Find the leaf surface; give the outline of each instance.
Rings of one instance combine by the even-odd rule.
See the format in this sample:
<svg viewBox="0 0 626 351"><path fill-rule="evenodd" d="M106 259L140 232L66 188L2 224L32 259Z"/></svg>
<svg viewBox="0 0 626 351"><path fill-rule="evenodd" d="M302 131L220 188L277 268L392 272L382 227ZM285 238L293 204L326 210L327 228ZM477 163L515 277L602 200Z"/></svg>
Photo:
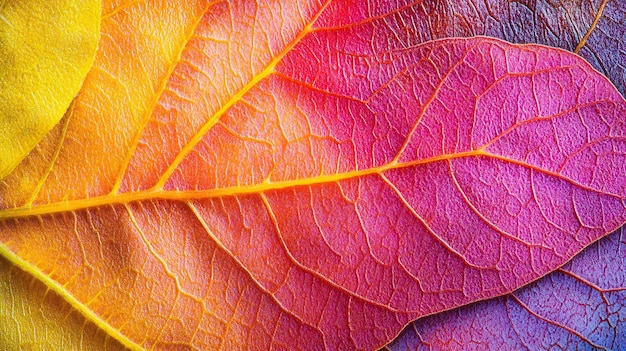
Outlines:
<svg viewBox="0 0 626 351"><path fill-rule="evenodd" d="M127 350L102 329L102 324L98 326L84 316L60 296L48 290L45 284L36 279L50 280L31 271L25 272L5 258L14 254L4 251L0 263L0 325L2 326L0 334L0 349L5 350Z"/></svg>
<svg viewBox="0 0 626 351"><path fill-rule="evenodd" d="M0 7L0 180L8 175L27 154L59 121L79 90L84 79L93 63L99 38L101 1L97 0L70 1L66 0L44 2L29 0L2 0Z"/></svg>
<svg viewBox="0 0 626 351"><path fill-rule="evenodd" d="M607 76L623 95L625 95L626 70L623 63L626 61L623 36L619 34L626 30L626 13L618 1L563 1L558 3L542 1L530 2L514 2L494 0L473 2L447 1L424 1L421 7L415 7L414 16L419 27L412 34L416 43L439 38L478 35L488 35L519 43L537 43L559 47L576 52L590 62L594 67ZM494 337L491 342L485 333L480 339L463 328L456 336L444 336L441 328L437 333L439 340L447 340L458 337L464 347L471 347L467 340L471 338L484 341L493 347L498 347L498 342L505 342L501 335L510 335L511 329L504 330L498 328L499 319L489 319L488 315L504 307L500 298L494 301L482 302L471 308L463 308L445 316L445 322L452 325L472 320L489 326L489 335ZM515 349L520 344L515 336L505 340L514 342L503 348ZM528 327L542 323L537 319L522 318L528 321ZM436 348L444 344L430 341L429 347ZM565 338L580 340L577 336L570 335ZM602 323L602 320L592 320L587 323ZM538 338L534 340L553 340L549 338ZM613 339L608 338L606 343L611 344ZM417 344L410 344L412 348L417 348ZM621 270L620 266L615 266L615 270ZM401 336L405 341L410 337ZM481 332L488 331L486 326Z"/></svg>
<svg viewBox="0 0 626 351"><path fill-rule="evenodd" d="M484 0L469 1L449 0L426 0L414 2L408 2L398 10L398 16L404 19L404 25L396 27L396 33L403 36L406 41L417 44L430 40L451 37L466 37L480 35L495 37L514 43L534 43L557 47L577 53L588 61L599 71L609 78L622 94L626 96L626 45L623 39L623 34L626 30L626 9L620 0L563 0L559 1L539 0L534 1ZM355 5L349 2L341 2L347 8ZM383 6L378 3L371 3L371 8ZM368 16L364 12L357 16L361 18Z"/></svg>
<svg viewBox="0 0 626 351"><path fill-rule="evenodd" d="M578 350L621 350L626 343L626 278L623 268L626 262L623 252L626 247L625 234L622 228L588 247L563 267L538 281L508 295L487 301L480 302L416 321L395 341L386 349L396 351L404 350L543 350L547 349Z"/></svg>
<svg viewBox="0 0 626 351"><path fill-rule="evenodd" d="M412 18L399 2L367 12L365 4L342 10L338 3L197 2L174 7L158 2L104 3L101 50L78 98L61 123L1 185L0 239L13 254L5 257L14 265L17 257L26 262L24 270L50 277L47 287L63 296L72 295L71 305L96 322L102 320L127 347L222 349L373 349L386 344L412 319L482 299L505 294L557 268L594 240L618 228L626 219L626 129L624 123L625 101L610 83L576 55L542 46L517 46L490 38L448 39L415 45L397 29Z"/></svg>

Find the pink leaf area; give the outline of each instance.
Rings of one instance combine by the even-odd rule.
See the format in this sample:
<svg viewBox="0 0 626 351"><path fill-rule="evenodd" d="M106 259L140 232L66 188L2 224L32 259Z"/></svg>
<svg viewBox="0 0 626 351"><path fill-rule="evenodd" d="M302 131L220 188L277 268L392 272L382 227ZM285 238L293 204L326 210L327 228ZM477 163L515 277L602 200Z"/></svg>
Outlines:
<svg viewBox="0 0 626 351"><path fill-rule="evenodd" d="M626 275L623 268L626 264L626 258L623 253L626 248L625 232L622 228L588 247L563 267L543 278L510 294L418 320L406 329L399 338L386 348L390 351L431 350L623 350L626 345Z"/></svg>
<svg viewBox="0 0 626 351"><path fill-rule="evenodd" d="M533 43L556 47L577 53L610 79L622 94L626 96L626 42L623 37L626 32L626 8L621 0L537 0L533 1L487 0L468 1L454 0L425 0L412 2L402 2L402 6L397 7L397 17L402 17L405 25L397 28L397 34L413 44L430 40L451 37L467 37L482 35L499 38L514 43L528 44ZM370 8L393 7L387 1L370 1Z"/></svg>

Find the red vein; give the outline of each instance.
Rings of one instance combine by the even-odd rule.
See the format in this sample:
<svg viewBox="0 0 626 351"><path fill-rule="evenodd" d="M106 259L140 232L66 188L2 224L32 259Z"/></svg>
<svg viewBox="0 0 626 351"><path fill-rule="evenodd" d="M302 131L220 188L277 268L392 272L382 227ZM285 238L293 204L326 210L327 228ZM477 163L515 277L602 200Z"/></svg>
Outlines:
<svg viewBox="0 0 626 351"><path fill-rule="evenodd" d="M277 235L286 254L295 266L303 271L312 275L321 280L325 283L347 294L350 298L354 298L394 313L404 312L390 306L385 305L379 302L366 297L344 287L318 272L313 269L306 266L296 259L291 252L283 238L282 232L278 224L278 220L276 217L271 205L264 194L261 194L261 199L266 209L276 231ZM411 312L420 312L418 311L408 311Z"/></svg>
<svg viewBox="0 0 626 351"><path fill-rule="evenodd" d="M512 314L508 299L505 298L503 302L506 311L507 317L509 324L518 338L521 343L525 346L528 351L532 350L522 336L515 323L516 318L513 317Z"/></svg>
<svg viewBox="0 0 626 351"><path fill-rule="evenodd" d="M564 268L560 268L556 271L558 271L582 283L595 290L604 296L605 293L618 292L626 291L626 287L607 288L603 288L588 280ZM605 298L607 305L609 304Z"/></svg>
<svg viewBox="0 0 626 351"><path fill-rule="evenodd" d="M481 148L485 149L494 144L499 140L503 138L510 133L519 127L536 122L541 121L549 121L557 118L562 117L585 108L599 105L603 103L611 103L615 101L607 99L598 100L592 101L578 105L572 106L572 107L554 114L545 116L536 116L520 122L515 123L488 142L481 147Z"/></svg>
<svg viewBox="0 0 626 351"><path fill-rule="evenodd" d="M450 161L448 161L448 166L450 171L450 175L451 179L455 185L460 195L468 206L470 210L480 218L487 226L501 234L503 236L512 240L523 244L528 247L543 247L540 245L534 244L527 242L522 239L517 237L512 234L506 232L498 227L484 216L475 206L470 200L465 192L462 188L457 179L455 175L455 172Z"/></svg>
<svg viewBox="0 0 626 351"><path fill-rule="evenodd" d="M429 225L416 211L410 204L398 188L388 179L383 175L381 175L382 180L393 190L398 198L402 203L411 213L423 226L433 239L439 243L444 247L451 253L461 259L467 267L471 267L478 270L483 269L483 267L480 267L468 261L466 257L461 253L451 246L452 245L445 240L432 229Z"/></svg>
<svg viewBox="0 0 626 351"><path fill-rule="evenodd" d="M415 122L411 128L409 132L405 141L397 153L393 161L391 162L397 162L402 156L404 152L408 146L412 138L411 137L420 124L421 121L426 112L426 111L437 97L441 89L452 73L463 63L470 53L480 45L480 43L474 45L467 50L463 56L459 57L458 61L453 65L448 70L443 77L441 77L439 82L435 88L432 94L422 107L417 117Z"/></svg>

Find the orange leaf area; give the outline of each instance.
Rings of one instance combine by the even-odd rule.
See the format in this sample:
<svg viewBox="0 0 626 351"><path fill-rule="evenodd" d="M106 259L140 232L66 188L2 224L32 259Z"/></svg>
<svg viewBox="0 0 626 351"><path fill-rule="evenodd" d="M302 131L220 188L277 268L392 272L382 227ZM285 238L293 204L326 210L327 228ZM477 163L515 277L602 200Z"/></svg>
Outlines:
<svg viewBox="0 0 626 351"><path fill-rule="evenodd" d="M610 83L574 54L539 46L516 46L490 38L450 39L418 45L410 43L400 30L411 18L408 7L397 2L372 10L362 3L350 8L329 2L190 1L174 7L163 1L104 2L101 45L93 69L65 118L0 186L0 238L7 260L34 275L97 326L127 347L163 349L260 349L310 350L373 349L387 344L410 320L478 300L505 294L557 268L591 242L617 228L626 218L626 139L623 119L626 103Z"/></svg>

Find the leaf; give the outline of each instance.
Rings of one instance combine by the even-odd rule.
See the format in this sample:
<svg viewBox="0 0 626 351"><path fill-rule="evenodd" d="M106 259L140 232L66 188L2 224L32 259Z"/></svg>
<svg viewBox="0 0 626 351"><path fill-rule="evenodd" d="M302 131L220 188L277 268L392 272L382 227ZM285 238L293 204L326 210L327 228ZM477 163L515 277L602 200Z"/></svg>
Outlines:
<svg viewBox="0 0 626 351"><path fill-rule="evenodd" d="M0 180L8 175L27 154L59 121L77 93L93 62L99 38L101 1L92 0L68 1L2 0L0 6L0 87Z"/></svg>
<svg viewBox="0 0 626 351"><path fill-rule="evenodd" d="M591 0L587 1L571 0L554 1L544 0L531 1L489 0L468 1L448 0L426 0L415 4L409 4L401 10L406 26L396 28L396 32L415 45L430 40L451 37L465 37L479 35L495 37L515 43L534 43L558 47L575 52L588 61L598 70L610 79L622 94L626 96L626 45L623 39L623 34L626 30L626 9L620 1L610 0ZM345 1L346 7L351 6Z"/></svg>
<svg viewBox="0 0 626 351"><path fill-rule="evenodd" d="M623 252L626 245L622 228L588 247L565 266L538 281L509 295L463 307L419 320L406 329L398 339L388 346L388 350L468 350L472 349L491 350L542 350L546 349L579 350L620 350L626 343L626 278L623 268L626 262Z"/></svg>
<svg viewBox="0 0 626 351"><path fill-rule="evenodd" d="M594 1L582 3L571 1L565 1L557 3L543 1L529 2L514 2L494 0L486 2L435 1L425 1L414 13L414 22L420 26L412 34L416 43L439 38L475 35L489 35L520 43L537 43L559 47L576 52L591 63L594 67L607 76L623 95L626 95L626 70L623 64L626 60L623 38L619 33L626 31L626 13L618 1ZM449 325L464 320L476 320L478 312L473 313L474 308L466 308L444 318ZM477 309L485 313L491 313L501 301L479 303ZM459 338L466 340L471 335L459 333ZM502 337L496 337L491 344L495 347L496 343ZM506 334L503 330L497 330L498 335ZM541 324L538 320L532 320L533 324ZM487 323L483 317L480 323ZM451 315L457 316L457 322Z"/></svg>
<svg viewBox="0 0 626 351"><path fill-rule="evenodd" d="M365 3L343 11L340 3L280 4L186 2L183 7L145 1L120 4L104 3L101 45L93 68L66 118L7 179L0 190L0 235L8 261L39 277L48 288L64 297L76 309L128 347L223 349L374 349L390 341L410 320L478 300L506 294L557 268L591 242L618 228L626 219L625 101L610 83L576 55L542 46L516 46L490 38L448 39L415 46L397 28L414 17L396 8L375 7L376 13L366 13Z"/></svg>
<svg viewBox="0 0 626 351"><path fill-rule="evenodd" d="M2 257L0 261L0 323L2 327L0 335L0 349L6 350L124 350L124 347L77 311L59 295L49 292L44 284L36 279L48 280L50 278L30 274L14 267L9 261ZM2 256L13 255L4 251Z"/></svg>

